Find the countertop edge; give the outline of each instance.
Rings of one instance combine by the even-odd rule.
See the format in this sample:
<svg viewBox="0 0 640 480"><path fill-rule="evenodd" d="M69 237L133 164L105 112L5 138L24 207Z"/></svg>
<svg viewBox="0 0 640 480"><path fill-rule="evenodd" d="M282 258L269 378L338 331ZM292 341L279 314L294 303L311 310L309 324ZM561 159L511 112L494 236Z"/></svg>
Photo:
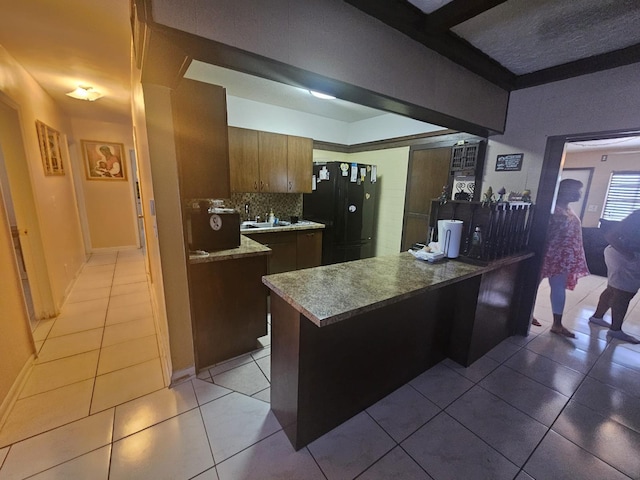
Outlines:
<svg viewBox="0 0 640 480"><path fill-rule="evenodd" d="M259 256L270 255L272 251L271 249L248 237L241 235L241 245L232 249L228 249L210 252L206 255L189 255L189 259L188 261L190 265L245 258Z"/></svg>
<svg viewBox="0 0 640 480"><path fill-rule="evenodd" d="M298 303L288 294L269 281L269 276L262 276L262 283L282 298L297 311L302 314L317 326L322 327L330 325L347 319L356 315L372 311L385 306L390 305L426 292L447 286L488 272L505 266L525 260L534 256L534 252L524 252L492 261L486 265L472 265L478 268L475 271L439 282L424 286L419 287L414 290L375 302L343 313L320 319L306 308Z"/></svg>
<svg viewBox="0 0 640 480"><path fill-rule="evenodd" d="M294 224L283 226L279 226L260 228L241 229L241 235L250 235L259 234L280 232L313 230L320 229L324 229L326 225L319 223L314 222L307 224Z"/></svg>

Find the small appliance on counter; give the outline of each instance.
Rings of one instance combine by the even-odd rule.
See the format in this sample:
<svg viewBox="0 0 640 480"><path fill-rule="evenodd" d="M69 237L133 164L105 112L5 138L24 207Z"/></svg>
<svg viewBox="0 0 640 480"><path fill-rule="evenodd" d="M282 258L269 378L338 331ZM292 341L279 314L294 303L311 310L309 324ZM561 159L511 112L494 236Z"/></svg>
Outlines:
<svg viewBox="0 0 640 480"><path fill-rule="evenodd" d="M212 201L203 200L189 206L187 217L188 242L190 250L199 250L207 252L235 248L240 246L240 214L233 209L222 207L220 201L214 201L215 207L212 207Z"/></svg>

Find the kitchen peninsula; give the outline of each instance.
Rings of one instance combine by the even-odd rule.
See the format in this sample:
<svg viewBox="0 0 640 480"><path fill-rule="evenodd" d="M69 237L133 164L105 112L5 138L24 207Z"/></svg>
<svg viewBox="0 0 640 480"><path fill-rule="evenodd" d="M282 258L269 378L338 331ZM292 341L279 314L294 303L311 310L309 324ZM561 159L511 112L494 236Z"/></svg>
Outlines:
<svg viewBox="0 0 640 480"><path fill-rule="evenodd" d="M271 370L271 407L293 446L299 449L387 395L446 357L467 366L513 333L512 312L519 293L516 286L521 263L534 254L523 253L500 259L482 266L451 260L433 264L420 261L407 252L267 276L262 281L271 291L272 357Z"/></svg>

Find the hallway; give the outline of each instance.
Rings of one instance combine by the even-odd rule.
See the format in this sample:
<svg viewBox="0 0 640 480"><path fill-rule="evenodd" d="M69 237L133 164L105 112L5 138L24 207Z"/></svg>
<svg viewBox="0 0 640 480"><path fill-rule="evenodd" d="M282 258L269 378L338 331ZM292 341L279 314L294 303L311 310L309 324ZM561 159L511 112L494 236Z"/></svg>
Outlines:
<svg viewBox="0 0 640 480"><path fill-rule="evenodd" d="M34 334L39 352L38 361L0 435L0 479L196 479L200 480L283 479L531 479L640 479L640 346L606 341L605 329L587 324L607 279L595 276L581 279L576 290L568 293L565 325L576 332L576 340L551 334L547 282L542 283L535 314L544 327L533 327L529 337L510 337L466 370L447 359L303 449L295 453L269 408L270 335L260 339L263 348L212 368L170 390L164 388L142 252L129 250L110 254L93 255L83 269L59 317L39 324ZM640 301L635 297L624 328L631 334L640 335Z"/></svg>

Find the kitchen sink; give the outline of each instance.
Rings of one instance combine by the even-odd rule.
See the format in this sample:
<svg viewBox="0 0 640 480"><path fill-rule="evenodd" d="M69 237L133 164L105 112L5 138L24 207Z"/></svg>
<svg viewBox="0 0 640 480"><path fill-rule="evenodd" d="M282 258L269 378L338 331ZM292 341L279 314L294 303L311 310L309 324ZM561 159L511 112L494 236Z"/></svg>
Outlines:
<svg viewBox="0 0 640 480"><path fill-rule="evenodd" d="M273 226L271 223L267 222L261 222L245 221L241 223L241 228L245 229L252 228L268 228Z"/></svg>

